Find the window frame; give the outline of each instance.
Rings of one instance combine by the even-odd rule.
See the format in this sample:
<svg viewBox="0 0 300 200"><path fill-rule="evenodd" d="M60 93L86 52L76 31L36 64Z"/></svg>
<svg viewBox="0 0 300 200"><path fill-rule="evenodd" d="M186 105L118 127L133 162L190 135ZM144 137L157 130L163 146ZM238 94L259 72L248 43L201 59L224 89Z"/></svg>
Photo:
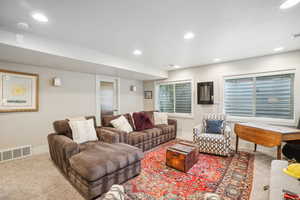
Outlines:
<svg viewBox="0 0 300 200"><path fill-rule="evenodd" d="M291 119L283 119L279 118L263 117L251 116L247 117L239 116L234 116L228 115L228 120L234 122L256 122L269 123L277 125L289 125L294 126L296 121L296 106L295 95L296 89L295 85L296 79L296 72L295 68L290 70L284 70L268 72L254 73L244 74L240 75L236 75L224 76L223 79L223 99L222 103L223 103L222 109L224 114L226 113L225 108L225 88L226 80L238 79L245 78L255 78L259 77L270 76L281 75L292 74L294 75L293 86L294 84L293 93L293 118ZM256 87L256 84L254 84L254 87Z"/></svg>
<svg viewBox="0 0 300 200"><path fill-rule="evenodd" d="M179 83L190 83L191 85L191 113L175 113L177 112L172 113L168 113L167 112L168 116L176 118L193 118L194 116L194 103L195 101L194 96L195 98L194 91L194 83L193 79L187 79L183 80L167 81L156 81L155 84L155 110L160 110L159 101L159 86L162 85L168 85L172 84L173 85ZM174 107L176 103L175 97L174 100ZM174 96L176 95L174 91Z"/></svg>

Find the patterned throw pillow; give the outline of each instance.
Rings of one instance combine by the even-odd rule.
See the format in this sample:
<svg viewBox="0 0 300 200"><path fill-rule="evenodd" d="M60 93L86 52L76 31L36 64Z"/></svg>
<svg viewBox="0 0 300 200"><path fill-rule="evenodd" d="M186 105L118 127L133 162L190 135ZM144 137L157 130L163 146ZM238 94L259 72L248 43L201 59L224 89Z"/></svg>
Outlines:
<svg viewBox="0 0 300 200"><path fill-rule="evenodd" d="M206 120L206 133L221 134L222 132L223 126L223 122L225 121L221 120Z"/></svg>

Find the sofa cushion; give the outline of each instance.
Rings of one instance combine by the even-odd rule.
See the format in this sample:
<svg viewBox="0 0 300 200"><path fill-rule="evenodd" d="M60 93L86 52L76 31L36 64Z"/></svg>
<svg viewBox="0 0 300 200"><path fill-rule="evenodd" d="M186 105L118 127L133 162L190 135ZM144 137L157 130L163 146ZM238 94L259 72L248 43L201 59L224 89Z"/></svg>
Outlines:
<svg viewBox="0 0 300 200"><path fill-rule="evenodd" d="M79 146L80 152L94 148L95 146L100 144L104 142L98 141L89 141L84 143L79 144Z"/></svg>
<svg viewBox="0 0 300 200"><path fill-rule="evenodd" d="M152 122L148 116L149 115L147 115L143 112L137 112L133 113L133 115L136 131L141 131L146 129L150 129L154 127L154 126Z"/></svg>
<svg viewBox="0 0 300 200"><path fill-rule="evenodd" d="M129 135L128 139L128 143L131 145L135 145L143 142L148 140L152 138L152 135L144 132L140 132L134 131L133 133L132 131Z"/></svg>
<svg viewBox="0 0 300 200"><path fill-rule="evenodd" d="M100 142L102 143L97 143L91 144L94 148L90 148L70 158L70 162L71 168L75 171L87 181L95 181L106 175L111 174L122 168L126 167L139 161L143 158L143 153L138 148L122 143L111 144Z"/></svg>
<svg viewBox="0 0 300 200"><path fill-rule="evenodd" d="M176 130L175 125L171 125L161 124L160 125L156 125L155 127L161 130L162 130L162 134L165 135L163 134L175 133L175 128Z"/></svg>
<svg viewBox="0 0 300 200"><path fill-rule="evenodd" d="M153 128L151 129L147 129L142 131L146 133L149 135L149 137L154 138L159 136L163 134L163 131L159 128Z"/></svg>

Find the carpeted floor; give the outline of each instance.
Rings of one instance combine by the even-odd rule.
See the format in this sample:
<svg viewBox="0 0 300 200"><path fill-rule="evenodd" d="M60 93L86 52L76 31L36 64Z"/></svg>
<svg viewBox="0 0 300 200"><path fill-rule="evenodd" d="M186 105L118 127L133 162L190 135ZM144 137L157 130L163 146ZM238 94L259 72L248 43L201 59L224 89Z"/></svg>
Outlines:
<svg viewBox="0 0 300 200"><path fill-rule="evenodd" d="M69 200L83 200L79 193L74 189L53 164L50 159L48 154L41 154L43 155L38 155L25 159L8 162L0 164L0 200L54 200L60 199ZM254 183L251 196L252 200L268 200L268 192L262 190L263 186L268 184L269 178L269 172L271 160L274 159L273 155L276 155L270 150L263 149L264 153L260 152L261 148L259 146L257 154L255 152L254 175ZM247 144L240 149L242 150L252 152L252 145Z"/></svg>

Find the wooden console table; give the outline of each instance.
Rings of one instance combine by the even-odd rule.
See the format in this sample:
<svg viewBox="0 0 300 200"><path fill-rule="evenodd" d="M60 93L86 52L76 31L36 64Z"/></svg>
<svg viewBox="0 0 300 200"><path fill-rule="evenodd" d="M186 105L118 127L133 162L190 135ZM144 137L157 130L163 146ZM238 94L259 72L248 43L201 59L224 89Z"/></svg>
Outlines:
<svg viewBox="0 0 300 200"><path fill-rule="evenodd" d="M252 142L255 144L254 151L256 151L257 145L257 144L260 145L268 147L277 147L277 159L281 160L281 146L282 142L287 141L296 140L300 140L300 130L298 129L280 126L276 126L263 124L251 123L239 123L235 124L234 130L236 134L236 151L237 153L238 149L239 138L243 139L247 141Z"/></svg>

